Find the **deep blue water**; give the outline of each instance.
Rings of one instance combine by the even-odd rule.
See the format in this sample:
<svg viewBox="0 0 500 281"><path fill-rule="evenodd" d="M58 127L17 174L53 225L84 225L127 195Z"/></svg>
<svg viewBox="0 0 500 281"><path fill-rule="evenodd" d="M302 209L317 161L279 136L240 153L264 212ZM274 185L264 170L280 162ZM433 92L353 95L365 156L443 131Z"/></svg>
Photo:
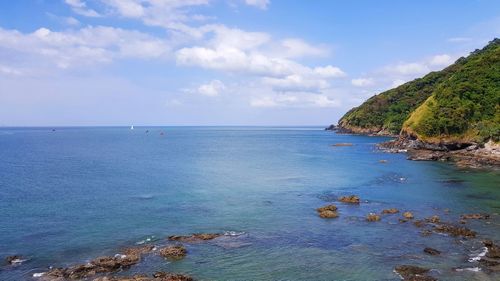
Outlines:
<svg viewBox="0 0 500 281"><path fill-rule="evenodd" d="M0 255L20 254L30 259L20 266L0 266L0 280L31 280L32 273L45 271L48 266L65 266L84 262L101 255L111 255L148 237L158 244L164 243L167 235L232 231L246 233L237 237L225 237L206 243L188 245L189 254L183 261L167 262L153 255L125 273L143 272L150 273L160 270L189 273L199 280L399 280L392 270L397 264L414 264L433 268L440 280L498 280L499 276L478 272L455 272L452 268L477 266L467 260L480 246L481 238L500 239L500 173L491 171L462 170L445 163L407 161L404 154L389 154L378 151L374 145L386 138L340 135L317 128L266 127L138 127L133 130L123 128L30 128L0 128ZM456 221L461 213L484 212L492 214L492 220L468 222L468 227L480 232L477 239L463 241L443 235L421 236L413 223L399 224L397 215L383 217L381 222L369 223L364 220L366 214L391 207L413 211L418 218L439 214L443 220ZM365 202L357 207L338 203L340 218L331 220L320 219L314 210L339 196L357 193ZM425 255L422 251L428 245L444 252L439 258ZM331 147L337 142L351 142L353 147ZM382 158L389 162L379 163Z"/></svg>

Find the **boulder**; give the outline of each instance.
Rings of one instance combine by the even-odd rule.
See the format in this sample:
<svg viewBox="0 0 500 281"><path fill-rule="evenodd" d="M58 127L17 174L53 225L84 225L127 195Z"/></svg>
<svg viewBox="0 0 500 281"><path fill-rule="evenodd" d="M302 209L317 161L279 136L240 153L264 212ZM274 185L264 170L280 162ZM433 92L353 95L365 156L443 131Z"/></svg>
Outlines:
<svg viewBox="0 0 500 281"><path fill-rule="evenodd" d="M54 268L50 270L43 275L43 280L48 280L52 281L68 279L72 280L77 279L85 279L94 276L99 273L109 273L127 269L133 265L137 264L140 260L142 255L150 252L154 249L154 245L145 245L140 247L134 247L125 249L122 254L118 254L112 257L108 256L99 257L92 260L86 264L76 265L66 268Z"/></svg>
<svg viewBox="0 0 500 281"><path fill-rule="evenodd" d="M423 251L428 254L431 255L439 255L442 253L439 250L428 247L426 247Z"/></svg>
<svg viewBox="0 0 500 281"><path fill-rule="evenodd" d="M395 208L392 208L388 209L384 209L382 212L382 214L394 214L399 213L399 210Z"/></svg>
<svg viewBox="0 0 500 281"><path fill-rule="evenodd" d="M474 213L476 214L464 214L459 217L463 220L472 219L489 219L490 217L490 215L488 214Z"/></svg>
<svg viewBox="0 0 500 281"><path fill-rule="evenodd" d="M426 222L436 224L440 222L440 217L436 215L435 215L433 216L432 216L428 218L425 219Z"/></svg>
<svg viewBox="0 0 500 281"><path fill-rule="evenodd" d="M319 212L319 216L322 218L336 218L338 217L338 213L335 211L327 210L323 210L325 211Z"/></svg>
<svg viewBox="0 0 500 281"><path fill-rule="evenodd" d="M194 234L185 236L179 236L175 235L167 237L169 238L167 239L173 241L188 242L197 242L210 240L214 239L223 235L224 234L216 233L198 233Z"/></svg>
<svg viewBox="0 0 500 281"><path fill-rule="evenodd" d="M93 281L194 281L194 279L188 275L164 272L156 272L150 277L144 274L140 274L129 277L125 276L106 276L93 279Z"/></svg>
<svg viewBox="0 0 500 281"><path fill-rule="evenodd" d="M353 144L351 143L335 143L337 144L332 144L332 146L337 147L353 146Z"/></svg>
<svg viewBox="0 0 500 281"><path fill-rule="evenodd" d="M360 202L360 198L358 196L354 195L351 195L347 196L342 196L339 200L339 201L344 203L359 204Z"/></svg>
<svg viewBox="0 0 500 281"><path fill-rule="evenodd" d="M380 221L381 217L380 219L380 216L374 213L369 213L366 218L367 221L371 222Z"/></svg>
<svg viewBox="0 0 500 281"><path fill-rule="evenodd" d="M434 227L434 231L441 233L445 233L455 237L457 236L461 236L465 238L473 238L476 236L476 232L473 231L465 227L456 226L449 224L439 224Z"/></svg>
<svg viewBox="0 0 500 281"><path fill-rule="evenodd" d="M402 214L405 219L410 220L408 219L413 219L414 217L413 213L408 211L406 212L405 212Z"/></svg>
<svg viewBox="0 0 500 281"><path fill-rule="evenodd" d="M181 259L185 257L187 253L187 251L185 247L181 245L172 245L163 248L159 250L159 253L162 257L172 259Z"/></svg>
<svg viewBox="0 0 500 281"><path fill-rule="evenodd" d="M26 260L21 256L19 255L15 255L11 256L7 256L5 259L7 263L12 265L15 264L19 264Z"/></svg>
<svg viewBox="0 0 500 281"><path fill-rule="evenodd" d="M402 280L411 281L434 281L438 280L433 277L426 275L428 274L430 270L428 269L416 266L408 265L395 266L397 267L393 270L397 273L404 279Z"/></svg>
<svg viewBox="0 0 500 281"><path fill-rule="evenodd" d="M329 210L329 211L333 211L333 212L337 211L337 207L335 205L331 204L332 205L327 205L316 209L318 213L319 213Z"/></svg>

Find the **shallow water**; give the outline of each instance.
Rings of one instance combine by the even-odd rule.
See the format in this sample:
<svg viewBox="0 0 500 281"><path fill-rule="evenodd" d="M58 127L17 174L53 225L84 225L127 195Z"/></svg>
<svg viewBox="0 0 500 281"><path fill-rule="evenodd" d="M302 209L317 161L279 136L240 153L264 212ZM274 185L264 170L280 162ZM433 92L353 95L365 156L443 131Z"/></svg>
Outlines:
<svg viewBox="0 0 500 281"><path fill-rule="evenodd" d="M168 235L207 232L235 231L243 235L222 237L211 242L187 245L189 255L181 261L167 262L156 256L147 256L142 263L122 274L163 270L190 274L199 280L400 280L393 272L394 265L411 264L431 267L439 280L498 280L500 276L468 271L456 272L453 268L475 267L477 263L468 261L469 255L481 252L481 238L500 239L500 176L499 172L462 170L445 163L407 161L404 154L388 154L378 151L374 145L386 138L340 135L317 128L224 127L137 127L134 131L127 128L44 128L0 128L0 252L3 256L21 254L30 259L20 266L0 266L0 280L31 280L33 273L45 271L48 266L64 266L87 261L97 256L115 254L120 248L149 240L162 245ZM418 218L436 215L447 221L456 221L461 213L484 212L492 214L491 220L471 221L467 226L479 232L479 238L465 241L443 235L422 236L412 223L399 224L397 215L383 216L381 222L369 223L364 220L365 214L392 207L413 211ZM339 204L339 219L325 220L318 217L314 209L347 194L358 194L365 202L358 206ZM442 250L442 256L429 256L423 253L424 246ZM331 143L352 142L353 147L332 147ZM385 158L389 163L378 163Z"/></svg>

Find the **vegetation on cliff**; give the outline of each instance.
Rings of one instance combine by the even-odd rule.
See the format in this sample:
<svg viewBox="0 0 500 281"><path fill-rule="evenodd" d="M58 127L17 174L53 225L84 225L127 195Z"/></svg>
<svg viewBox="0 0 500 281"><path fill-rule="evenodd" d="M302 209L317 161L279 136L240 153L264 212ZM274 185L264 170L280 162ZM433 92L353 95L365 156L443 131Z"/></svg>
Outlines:
<svg viewBox="0 0 500 281"><path fill-rule="evenodd" d="M499 142L500 132L500 39L496 39L483 49L476 51L465 59L460 59L465 62L448 78L439 84L428 99L412 113L408 120L403 124L403 133L413 135L424 140L443 139L452 141L469 142L482 142L489 139Z"/></svg>
<svg viewBox="0 0 500 281"><path fill-rule="evenodd" d="M432 72L421 78L414 80L370 98L360 106L349 111L339 120L339 127L350 131L362 133L406 134L430 141L447 139L446 140L469 142L481 142L488 139L499 140L500 132L500 39L495 39L481 50L477 50L465 58L460 58L452 65L440 71Z"/></svg>

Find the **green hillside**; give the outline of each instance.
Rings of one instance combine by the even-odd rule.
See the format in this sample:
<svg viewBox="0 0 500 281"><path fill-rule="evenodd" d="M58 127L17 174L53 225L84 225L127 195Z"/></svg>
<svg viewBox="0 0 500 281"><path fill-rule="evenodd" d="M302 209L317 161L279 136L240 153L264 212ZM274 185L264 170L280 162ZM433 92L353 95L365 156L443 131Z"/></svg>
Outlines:
<svg viewBox="0 0 500 281"><path fill-rule="evenodd" d="M445 138L461 140L480 141L490 138L498 140L500 119L500 39L495 39L481 50L477 50L465 58L461 58L452 65L441 71L432 72L422 78L416 79L398 87L374 96L358 107L354 108L345 114L339 121L339 128L356 133L370 133L395 134L402 133L429 140L435 140Z"/></svg>

